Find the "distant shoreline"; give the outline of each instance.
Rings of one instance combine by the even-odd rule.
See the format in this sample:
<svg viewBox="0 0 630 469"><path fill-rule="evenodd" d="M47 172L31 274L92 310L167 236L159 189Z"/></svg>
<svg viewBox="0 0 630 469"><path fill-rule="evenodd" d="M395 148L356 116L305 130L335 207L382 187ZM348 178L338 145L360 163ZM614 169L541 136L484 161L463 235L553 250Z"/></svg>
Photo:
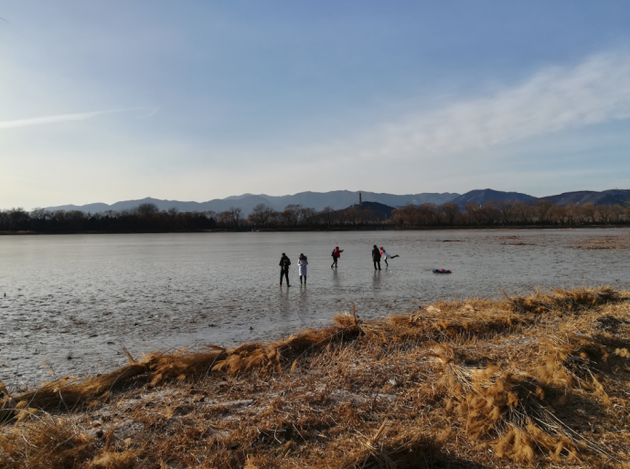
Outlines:
<svg viewBox="0 0 630 469"><path fill-rule="evenodd" d="M134 231L130 230L124 231L52 231L48 232L38 231L0 231L0 236L29 236L52 235L75 235L132 234L164 234L187 233L228 233L251 232L279 233L296 232L323 232L372 231L447 231L470 230L542 230L585 229L617 229L628 228L628 224L616 224L612 225L600 224L590 224L588 225L522 225L516 226L510 225L498 226L494 225L482 226L446 226L402 227L393 226L363 227L352 227L344 228L338 227L326 229L293 228L285 229L257 229L253 227L242 227L238 229L215 229L180 231L181 230L166 231Z"/></svg>

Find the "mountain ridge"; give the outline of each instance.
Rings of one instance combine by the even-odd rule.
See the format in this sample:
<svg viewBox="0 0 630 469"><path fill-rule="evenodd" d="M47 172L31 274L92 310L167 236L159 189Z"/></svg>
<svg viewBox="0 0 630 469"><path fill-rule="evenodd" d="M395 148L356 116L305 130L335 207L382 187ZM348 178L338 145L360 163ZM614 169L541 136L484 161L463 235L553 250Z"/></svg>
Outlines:
<svg viewBox="0 0 630 469"><path fill-rule="evenodd" d="M75 205L66 205L49 207L45 210L76 210L93 213L109 211L118 211L132 209L143 203L151 203L155 205L161 210L175 208L181 211L209 211L220 212L229 210L234 207L241 209L244 216L248 215L256 205L262 203L278 211L283 211L287 205L301 205L306 208L312 208L319 211L326 207L330 207L335 210L344 209L358 202L360 193L364 202L375 202L392 207L397 207L410 204L434 203L438 205L448 202L460 194L446 193L427 193L400 195L359 191L340 190L323 193L306 191L292 195L276 196L245 194L238 196L231 196L224 199L214 199L204 202L162 200L148 197L142 199L121 201L112 204L96 203L79 206Z"/></svg>
<svg viewBox="0 0 630 469"><path fill-rule="evenodd" d="M473 203L481 205L488 201L492 200L496 202L501 201L511 201L532 202L538 199L536 197L521 193L515 192L503 192L487 188L485 189L479 189L470 191L452 200L451 203L454 203L460 206L460 208L464 208L467 203Z"/></svg>
<svg viewBox="0 0 630 469"><path fill-rule="evenodd" d="M96 203L81 205L64 205L44 208L48 210L74 210L93 213L105 212L109 210L115 211L130 210L146 203L152 203L160 210L176 209L183 212L196 211L203 212L208 211L221 212L240 207L243 216L248 216L256 205L264 204L277 211L283 211L287 205L299 205L319 211L328 206L337 211L359 203L359 193L363 202L373 202L394 208L410 204L417 205L428 203L439 205L454 203L464 208L467 203L472 202L481 205L489 201L519 201L531 204L537 200L547 200L559 206L565 206L570 204L583 205L590 203L597 205L612 205L630 202L630 189L614 189L602 191L574 191L540 198L521 193L498 191L487 188L472 190L464 194L450 193L425 193L398 195L394 194L343 190L324 192L315 192L307 191L291 195L273 196L262 194L245 194L227 197L223 199L213 199L205 202L166 200L149 197L141 199L121 201L112 204Z"/></svg>
<svg viewBox="0 0 630 469"><path fill-rule="evenodd" d="M610 189L612 190L596 191L578 191L568 192L552 196L548 196L541 198L551 202L557 205L565 206L570 204L583 205L588 203L592 203L598 205L608 205L623 204L630 200L630 190L618 189Z"/></svg>

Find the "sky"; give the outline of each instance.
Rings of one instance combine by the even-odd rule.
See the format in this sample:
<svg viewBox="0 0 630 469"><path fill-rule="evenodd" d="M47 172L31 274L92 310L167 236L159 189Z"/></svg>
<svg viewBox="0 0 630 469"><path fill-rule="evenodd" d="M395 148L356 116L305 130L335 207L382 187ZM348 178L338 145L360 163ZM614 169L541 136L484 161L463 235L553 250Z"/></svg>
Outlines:
<svg viewBox="0 0 630 469"><path fill-rule="evenodd" d="M151 198L200 202L247 193L281 196L306 191L356 190L400 194L467 191L487 188L544 196L579 190L630 189L630 3L626 0L589 1L577 0L445 0L441 1L305 0L225 1L99 0L4 0L0 5L0 209L42 207Z"/></svg>

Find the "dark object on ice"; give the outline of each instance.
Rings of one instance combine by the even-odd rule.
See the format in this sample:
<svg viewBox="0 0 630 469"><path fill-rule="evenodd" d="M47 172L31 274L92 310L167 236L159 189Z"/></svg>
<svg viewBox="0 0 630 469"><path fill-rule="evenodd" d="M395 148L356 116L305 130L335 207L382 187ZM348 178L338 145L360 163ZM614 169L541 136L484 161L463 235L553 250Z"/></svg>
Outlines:
<svg viewBox="0 0 630 469"><path fill-rule="evenodd" d="M441 269L435 269L434 268L433 273L440 274L448 274L453 273L449 270Z"/></svg>

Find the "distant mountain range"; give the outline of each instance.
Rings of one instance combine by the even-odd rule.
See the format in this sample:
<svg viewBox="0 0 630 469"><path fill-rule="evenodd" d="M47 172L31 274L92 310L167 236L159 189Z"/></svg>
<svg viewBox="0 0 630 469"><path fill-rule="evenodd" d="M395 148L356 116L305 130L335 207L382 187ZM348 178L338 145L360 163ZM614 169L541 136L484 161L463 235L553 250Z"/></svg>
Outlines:
<svg viewBox="0 0 630 469"><path fill-rule="evenodd" d="M262 203L278 211L282 211L288 205L299 205L319 211L328 206L335 210L344 209L359 202L359 193L364 202L375 202L392 207L397 207L412 204L434 203L440 205L448 202L459 196L459 194L441 193L429 193L406 195L397 195L368 192L348 191L343 190L323 193L313 192L304 192L293 195L281 196L275 196L247 194L202 202L192 202L156 199L150 197L143 199L117 202L113 204L96 203L79 206L73 205L67 205L52 207L47 207L47 210L76 210L93 213L104 212L109 210L120 211L134 208L141 204L148 203L154 204L161 210L175 208L182 212L195 211L206 211L223 212L233 207L241 209L244 216L248 215L255 206Z"/></svg>
<svg viewBox="0 0 630 469"><path fill-rule="evenodd" d="M363 202L374 202L390 208L399 207L410 204L419 205L425 203L440 205L450 202L458 204L462 209L469 201L482 205L488 201L510 201L533 202L540 199L529 195L515 192L505 192L488 189L470 191L462 195L455 193L425 193L406 195L399 195L358 191L304 192L293 195L277 196L246 194L202 202L166 200L150 198L117 202L113 204L96 203L79 206L69 205L47 207L47 210L77 210L88 213L129 210L145 203L155 204L160 211L174 208L182 212L199 211L223 212L232 208L241 208L243 216L247 216L257 204L264 204L278 211L282 211L287 205L299 205L319 211L326 207L336 210L344 209L359 202L359 193ZM581 191L564 193L541 198L560 206L572 204L581 205L592 203L598 205L608 205L623 204L630 200L630 190L613 189L599 192L593 191Z"/></svg>

